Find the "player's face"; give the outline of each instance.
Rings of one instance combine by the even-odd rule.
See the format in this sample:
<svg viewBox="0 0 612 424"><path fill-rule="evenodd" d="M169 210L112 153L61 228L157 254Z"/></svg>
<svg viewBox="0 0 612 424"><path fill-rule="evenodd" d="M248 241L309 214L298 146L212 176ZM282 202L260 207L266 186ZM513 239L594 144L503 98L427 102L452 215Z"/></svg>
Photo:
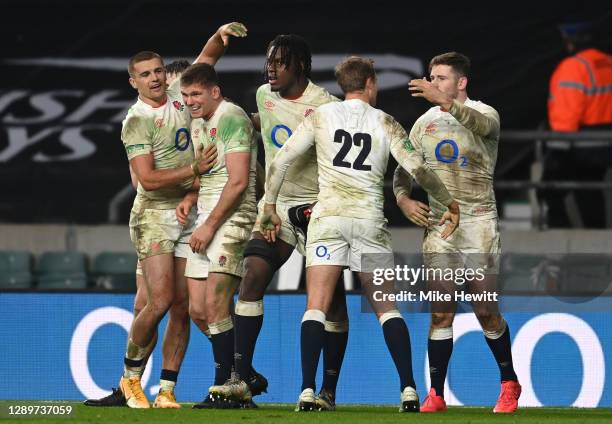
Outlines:
<svg viewBox="0 0 612 424"><path fill-rule="evenodd" d="M291 68L281 63L281 53L280 49L277 49L274 58L269 58L268 63L268 81L273 92L283 91L287 91L291 86L297 82L297 78ZM269 54L272 52L273 47L271 47Z"/></svg>
<svg viewBox="0 0 612 424"><path fill-rule="evenodd" d="M135 63L133 67L133 74L130 78L130 82L133 87L138 90L139 96L143 98L155 101L159 101L163 100L166 94L166 74L164 66L162 62L158 57L151 59Z"/></svg>
<svg viewBox="0 0 612 424"><path fill-rule="evenodd" d="M453 70L451 66L447 65L436 65L432 67L430 75L430 80L434 86L447 95L454 99L458 97L460 90L465 88L466 82L467 81L466 77L460 76L455 72Z"/></svg>
<svg viewBox="0 0 612 424"><path fill-rule="evenodd" d="M185 86L181 86L181 92L184 102L188 107L192 118L210 118L216 109L217 101L219 99L217 86L210 87L206 87L198 83Z"/></svg>

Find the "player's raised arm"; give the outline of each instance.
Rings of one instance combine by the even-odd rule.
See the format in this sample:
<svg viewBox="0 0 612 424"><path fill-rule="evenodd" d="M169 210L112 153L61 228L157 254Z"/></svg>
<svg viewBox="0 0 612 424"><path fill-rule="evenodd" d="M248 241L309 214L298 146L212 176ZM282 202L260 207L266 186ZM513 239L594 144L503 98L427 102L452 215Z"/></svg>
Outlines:
<svg viewBox="0 0 612 424"><path fill-rule="evenodd" d="M469 107L456 100L454 100L448 112L464 126L471 131L476 134L489 139L498 139L500 131L500 119L498 114L492 107L489 111L482 113L475 109Z"/></svg>
<svg viewBox="0 0 612 424"><path fill-rule="evenodd" d="M439 106L448 112L464 126L475 134L485 137L495 139L499 138L500 124L499 114L492 108L490 112L482 113L474 109L467 106L438 89L434 84L424 79L416 79L409 82L409 89L413 97L420 97L424 98L431 103Z"/></svg>
<svg viewBox="0 0 612 424"><path fill-rule="evenodd" d="M264 208L265 218L262 222L260 231L269 242L274 242L276 239L276 235L280 230L281 221L276 212L276 202L286 173L290 165L314 145L314 126L313 121L316 114L312 114L303 120L296 130L279 151L270 165L268 172L265 193L265 203Z"/></svg>
<svg viewBox="0 0 612 424"><path fill-rule="evenodd" d="M222 57L229 44L230 36L242 38L247 36L247 29L242 23L236 22L232 22L223 25L211 36L194 62L195 63L207 63L214 66L218 60Z"/></svg>

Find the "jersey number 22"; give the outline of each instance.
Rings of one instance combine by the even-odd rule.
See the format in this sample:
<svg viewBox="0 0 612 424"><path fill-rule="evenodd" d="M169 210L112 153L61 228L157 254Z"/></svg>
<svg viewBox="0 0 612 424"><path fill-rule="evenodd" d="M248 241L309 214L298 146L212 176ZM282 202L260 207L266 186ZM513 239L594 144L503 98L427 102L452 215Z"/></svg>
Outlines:
<svg viewBox="0 0 612 424"><path fill-rule="evenodd" d="M371 150L372 139L370 135L365 133L357 133L352 136L346 130L338 129L335 133L333 142L342 143L342 146L336 155L333 160L333 165L336 166L348 168L352 168L356 170L367 171L371 170L371 165L364 164ZM361 148L360 152L353 164L344 160L353 145Z"/></svg>

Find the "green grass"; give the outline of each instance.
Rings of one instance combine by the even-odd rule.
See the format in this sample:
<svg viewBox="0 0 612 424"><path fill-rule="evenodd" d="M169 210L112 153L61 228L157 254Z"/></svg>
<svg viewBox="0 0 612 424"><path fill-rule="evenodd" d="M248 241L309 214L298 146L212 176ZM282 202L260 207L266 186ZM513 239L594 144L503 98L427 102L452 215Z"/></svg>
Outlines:
<svg viewBox="0 0 612 424"><path fill-rule="evenodd" d="M23 417L7 416L8 405L34 405L51 404L46 402L2 401L0 405L0 422L8 422L73 423L118 423L125 424L140 423L144 424L155 423L165 424L174 423L208 423L275 424L302 423L307 424L330 423L336 424L379 423L397 423L401 422L414 423L487 423L495 422L514 423L612 423L612 409L542 408L521 408L517 413L508 415L493 415L491 408L455 407L444 413L432 414L399 414L396 407L388 406L373 406L339 405L337 412L319 412L299 413L293 412L293 405L264 404L255 410L192 410L190 404L184 404L182 410L134 410L127 408L101 408L87 407L77 402L53 402L54 405L70 405L74 408L71 416L61 418L33 416Z"/></svg>

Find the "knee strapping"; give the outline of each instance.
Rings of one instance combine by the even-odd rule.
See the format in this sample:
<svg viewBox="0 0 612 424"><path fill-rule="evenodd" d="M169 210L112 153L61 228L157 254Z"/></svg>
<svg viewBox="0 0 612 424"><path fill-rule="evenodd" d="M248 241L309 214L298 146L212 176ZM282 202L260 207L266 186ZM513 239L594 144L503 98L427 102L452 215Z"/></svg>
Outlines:
<svg viewBox="0 0 612 424"><path fill-rule="evenodd" d="M247 244L243 255L245 258L249 256L256 256L261 258L268 262L275 272L279 267L279 260L278 255L276 251L269 243L264 240L258 239L251 239Z"/></svg>

